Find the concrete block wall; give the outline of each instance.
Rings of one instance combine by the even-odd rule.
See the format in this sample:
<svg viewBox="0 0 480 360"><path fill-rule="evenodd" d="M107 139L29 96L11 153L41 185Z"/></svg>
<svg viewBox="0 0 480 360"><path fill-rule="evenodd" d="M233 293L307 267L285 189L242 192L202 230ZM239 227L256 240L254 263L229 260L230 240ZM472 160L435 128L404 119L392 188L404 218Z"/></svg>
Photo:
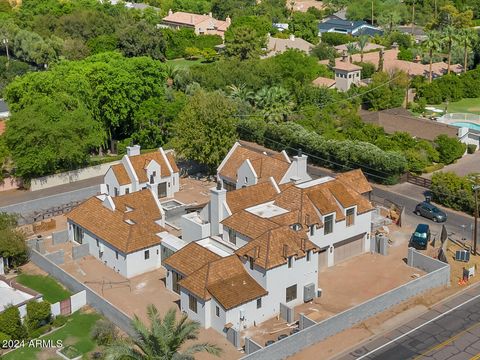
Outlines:
<svg viewBox="0 0 480 360"><path fill-rule="evenodd" d="M294 320L294 308L292 308L282 303L280 303L280 317L288 323L292 323Z"/></svg>
<svg viewBox="0 0 480 360"><path fill-rule="evenodd" d="M450 267L449 265L423 255L415 251L411 253L409 249L409 256L413 259L412 261L430 270L436 269L419 278L418 278L369 300L354 307L306 328L295 334L289 336L269 346L256 351L245 356L241 359L256 360L261 360L265 359L274 360L284 359L308 347L359 323L376 314L381 312L410 298L435 287L446 286L450 285Z"/></svg>
<svg viewBox="0 0 480 360"><path fill-rule="evenodd" d="M56 317L57 316L61 314L60 302L56 302L58 303L51 304L51 310L52 316Z"/></svg>
<svg viewBox="0 0 480 360"><path fill-rule="evenodd" d="M300 313L299 324L299 329L302 330L306 328L314 325L318 323L314 321L309 318L302 313Z"/></svg>
<svg viewBox="0 0 480 360"><path fill-rule="evenodd" d="M52 276L74 293L85 291L86 293L86 302L127 333L133 336L134 334L131 324L131 319L124 313L84 284L80 282L34 249L32 249L30 253L30 260L35 264Z"/></svg>
<svg viewBox="0 0 480 360"><path fill-rule="evenodd" d="M60 265L64 263L65 254L64 256L64 250L58 250L58 251L51 253L45 255L46 259L47 258L55 264L58 265Z"/></svg>
<svg viewBox="0 0 480 360"><path fill-rule="evenodd" d="M87 243L76 246L73 246L72 249L72 258L75 260L83 257L89 255L89 244Z"/></svg>
<svg viewBox="0 0 480 360"><path fill-rule="evenodd" d="M52 243L53 245L57 245L62 243L66 243L68 240L68 230L62 230L64 231L60 231L54 232L52 234Z"/></svg>
<svg viewBox="0 0 480 360"><path fill-rule="evenodd" d="M246 354L250 354L263 348L262 347L262 346L257 343L250 338L246 336L245 341L245 352Z"/></svg>
<svg viewBox="0 0 480 360"><path fill-rule="evenodd" d="M78 310L87 304L86 294L86 290L84 290L80 292L71 296L71 311L72 313Z"/></svg>

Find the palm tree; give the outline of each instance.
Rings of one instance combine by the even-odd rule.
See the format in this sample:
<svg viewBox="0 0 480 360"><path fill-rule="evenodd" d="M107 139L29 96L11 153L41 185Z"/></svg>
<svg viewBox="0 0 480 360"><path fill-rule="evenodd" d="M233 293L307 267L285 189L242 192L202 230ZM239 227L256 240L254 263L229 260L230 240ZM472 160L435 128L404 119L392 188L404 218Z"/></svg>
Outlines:
<svg viewBox="0 0 480 360"><path fill-rule="evenodd" d="M255 96L254 102L256 107L264 117L266 120L279 122L287 119L287 116L291 114L295 105L291 99L291 95L288 91L281 87L272 86L274 87L265 87L259 90Z"/></svg>
<svg viewBox="0 0 480 360"><path fill-rule="evenodd" d="M151 327L147 327L135 314L132 324L135 335L133 338L121 341L107 347L106 354L106 360L134 359L137 360L157 360L186 359L194 359L193 354L204 351L217 356L221 354L221 349L215 345L204 343L195 344L187 348L182 352L179 351L183 344L188 340L197 338L200 326L198 322L189 320L186 314L182 314L181 318L177 322L175 309L170 309L162 320L155 305L148 305L147 312Z"/></svg>
<svg viewBox="0 0 480 360"><path fill-rule="evenodd" d="M252 104L254 100L254 95L253 91L249 90L244 84L242 84L238 86L234 85L230 85L226 87L230 90L229 96L233 99L237 99L243 102Z"/></svg>
<svg viewBox="0 0 480 360"><path fill-rule="evenodd" d="M468 28L464 28L466 29L461 29L458 35L458 41L463 45L464 51L464 67L463 71L466 72L468 67L468 51L470 47L476 40L478 36L476 31L472 29Z"/></svg>
<svg viewBox="0 0 480 360"><path fill-rule="evenodd" d="M364 50L368 43L369 39L370 38L366 35L361 35L358 39L358 40L357 44L360 51L361 62L363 63L364 54Z"/></svg>
<svg viewBox="0 0 480 360"><path fill-rule="evenodd" d="M431 31L426 34L427 36L426 40L422 44L427 51L428 49L429 55L429 81L431 84L432 80L432 70L433 56L436 51L440 50L441 46L441 42L440 35L437 31Z"/></svg>
<svg viewBox="0 0 480 360"><path fill-rule="evenodd" d="M352 63L352 55L356 52L357 48L356 44L354 43L347 43L346 46L347 52L349 55L349 62Z"/></svg>
<svg viewBox="0 0 480 360"><path fill-rule="evenodd" d="M450 74L451 60L451 55L454 42L457 41L458 36L458 32L457 29L450 25L446 27L445 27L443 31L443 36L442 40L447 49L448 55L448 63L447 74Z"/></svg>

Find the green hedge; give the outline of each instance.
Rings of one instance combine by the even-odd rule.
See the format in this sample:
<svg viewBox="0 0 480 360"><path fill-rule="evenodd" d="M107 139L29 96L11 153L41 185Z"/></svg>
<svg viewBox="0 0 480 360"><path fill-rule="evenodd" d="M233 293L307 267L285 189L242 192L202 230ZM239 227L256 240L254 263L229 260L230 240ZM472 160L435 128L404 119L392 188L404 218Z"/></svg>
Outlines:
<svg viewBox="0 0 480 360"><path fill-rule="evenodd" d="M432 175L432 184L430 189L432 193L434 201L447 207L472 214L474 210L474 196L472 188L472 184L467 177L461 177L452 172L439 172Z"/></svg>
<svg viewBox="0 0 480 360"><path fill-rule="evenodd" d="M255 142L276 150L283 150L286 146L289 153L294 153L298 148L311 155L309 161L316 164L336 170L346 170L360 168L374 181L385 183L395 183L400 175L405 172L407 164L405 157L401 153L394 151L384 151L372 144L365 142L346 140L339 140L327 139L317 133L308 131L298 124L290 122L278 124L272 123L265 124L261 120L253 119L239 121L238 130L239 134L242 139Z"/></svg>

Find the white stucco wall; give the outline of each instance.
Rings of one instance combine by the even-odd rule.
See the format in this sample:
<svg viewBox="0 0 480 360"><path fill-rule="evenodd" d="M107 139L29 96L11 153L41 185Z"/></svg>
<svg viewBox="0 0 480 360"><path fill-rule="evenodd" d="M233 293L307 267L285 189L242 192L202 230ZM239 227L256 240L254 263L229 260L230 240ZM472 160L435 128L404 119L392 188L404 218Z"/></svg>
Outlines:
<svg viewBox="0 0 480 360"><path fill-rule="evenodd" d="M247 158L237 170L237 178L236 189L240 189L240 188L253 185L257 183L258 181L258 177L254 170L254 169L250 161Z"/></svg>
<svg viewBox="0 0 480 360"><path fill-rule="evenodd" d="M108 194L113 197L115 196L115 187L116 189L117 187L119 196L127 194L127 190L128 188L129 192L133 192L133 189L132 184L122 185L120 185L116 177L112 168L110 168L107 172L104 177L104 184L108 185Z"/></svg>
<svg viewBox="0 0 480 360"><path fill-rule="evenodd" d="M225 241L230 243L238 249L247 244L251 239L244 235L237 232L235 232L236 244L231 243L229 233L229 228L225 226L223 226L223 238Z"/></svg>
<svg viewBox="0 0 480 360"><path fill-rule="evenodd" d="M144 273L150 271L157 269L161 266L160 244L144 249L139 251L128 254L126 259L127 265L127 279ZM149 259L145 260L144 257L144 252L149 249L150 255Z"/></svg>
<svg viewBox="0 0 480 360"><path fill-rule="evenodd" d="M206 301L202 300L197 297L197 314L189 309L189 292L185 289L181 287L180 294L180 299L181 311L186 313L188 317L192 320L198 321L203 327L208 328L210 327L210 304L211 300Z"/></svg>
<svg viewBox="0 0 480 360"><path fill-rule="evenodd" d="M237 307L231 309L226 312L226 323L232 323L235 329L242 330L260 323L274 317L276 313L272 307L266 306L267 298L263 296L262 301L262 306L258 310L256 306L257 302L257 298L251 301L243 304ZM240 315L242 311L244 315L244 320L241 322Z"/></svg>
<svg viewBox="0 0 480 360"><path fill-rule="evenodd" d="M203 239L210 236L210 223L204 222L198 213L194 212L188 214L182 215L181 220L180 226L182 230L182 240L189 242L198 240Z"/></svg>

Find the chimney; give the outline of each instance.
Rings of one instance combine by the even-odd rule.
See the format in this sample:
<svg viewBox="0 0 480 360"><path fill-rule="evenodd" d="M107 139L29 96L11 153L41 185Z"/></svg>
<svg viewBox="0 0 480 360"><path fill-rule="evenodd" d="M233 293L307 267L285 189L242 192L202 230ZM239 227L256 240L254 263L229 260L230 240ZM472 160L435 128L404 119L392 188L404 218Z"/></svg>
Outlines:
<svg viewBox="0 0 480 360"><path fill-rule="evenodd" d="M341 60L343 62L347 62L348 56L346 51L345 49L342 53Z"/></svg>
<svg viewBox="0 0 480 360"><path fill-rule="evenodd" d="M140 145L134 145L132 146L128 146L126 147L127 155L130 156L140 155L140 149L141 149Z"/></svg>
<svg viewBox="0 0 480 360"><path fill-rule="evenodd" d="M168 14L169 16L173 14L173 11L170 9L169 8Z"/></svg>
<svg viewBox="0 0 480 360"><path fill-rule="evenodd" d="M290 34L289 38L291 42L292 41L295 41L295 35L294 34Z"/></svg>
<svg viewBox="0 0 480 360"><path fill-rule="evenodd" d="M209 207L210 213L210 230L211 236L219 235L223 233L223 226L221 222L225 217L225 210L224 205L226 202L226 195L227 191L224 189L221 181L218 181L216 187L211 189L210 190L211 195Z"/></svg>
<svg viewBox="0 0 480 360"><path fill-rule="evenodd" d="M225 22L226 20L226 22L229 26L231 23L231 18L228 16L227 16Z"/></svg>
<svg viewBox="0 0 480 360"><path fill-rule="evenodd" d="M298 182L302 182L310 179L310 178L307 172L307 161L308 157L307 156L303 154L301 149L298 149L298 152L296 156L293 156L292 166L294 167L293 170L294 177L296 178Z"/></svg>
<svg viewBox="0 0 480 360"><path fill-rule="evenodd" d="M211 19L213 17L212 12L208 12L210 13L208 14Z"/></svg>

